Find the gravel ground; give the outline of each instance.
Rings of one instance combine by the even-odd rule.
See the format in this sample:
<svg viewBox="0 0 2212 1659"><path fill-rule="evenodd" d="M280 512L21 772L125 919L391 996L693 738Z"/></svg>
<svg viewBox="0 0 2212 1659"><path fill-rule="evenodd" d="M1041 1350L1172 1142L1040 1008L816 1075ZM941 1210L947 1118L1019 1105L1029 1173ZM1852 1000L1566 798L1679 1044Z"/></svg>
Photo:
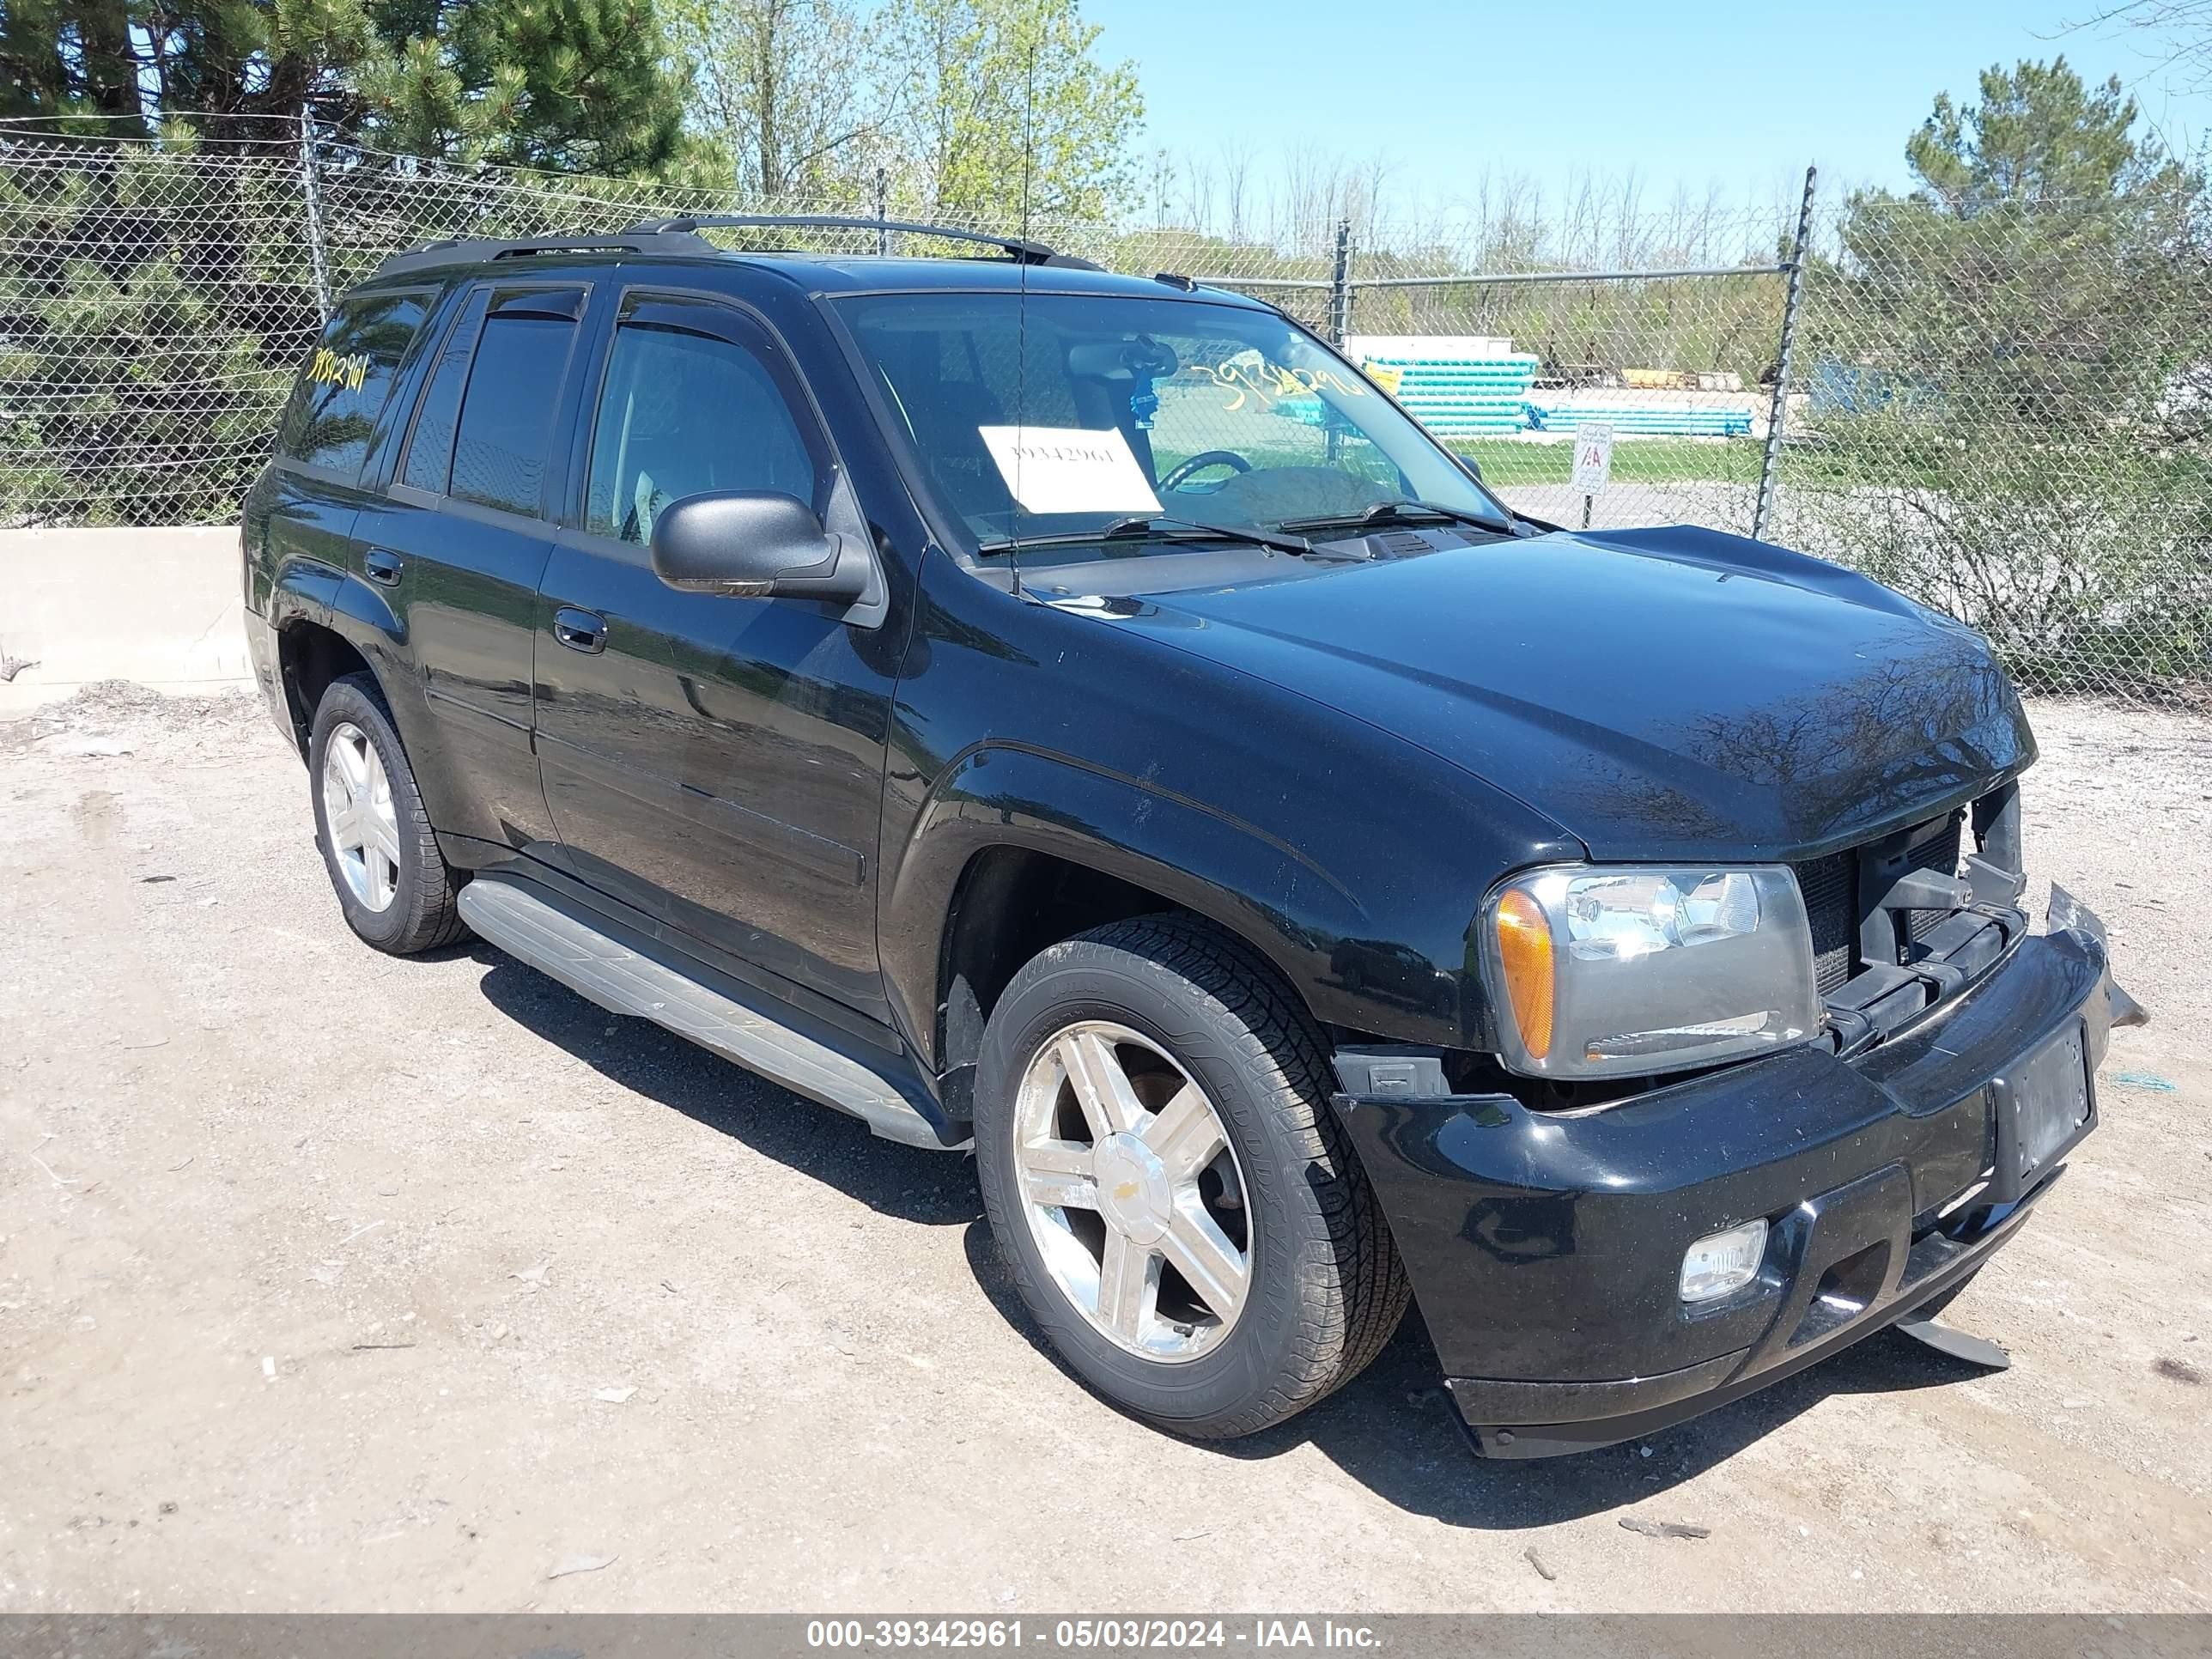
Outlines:
<svg viewBox="0 0 2212 1659"><path fill-rule="evenodd" d="M172 703L108 690L0 732L0 1608L22 1610L792 1608L845 1610L2203 1609L2212 1603L2212 1232L2206 1200L2208 865L2212 865L2212 724L2069 706L2036 710L2045 755L2027 790L2031 861L2104 912L2128 981L2158 1023L2118 1035L2104 1092L2106 1122L2027 1230L1954 1307L1954 1322L2010 1346L2014 1369L1981 1376L1893 1334L1650 1443L1538 1466L1473 1462L1447 1419L1417 1321L1361 1381L1285 1428L1228 1449L1178 1443L1105 1410L1041 1352L992 1257L969 1162L890 1145L641 1024L612 1018L484 946L398 963L347 935L310 841L304 773L247 702ZM1622 1518L1710 1527L1700 1540L1639 1535Z"/></svg>

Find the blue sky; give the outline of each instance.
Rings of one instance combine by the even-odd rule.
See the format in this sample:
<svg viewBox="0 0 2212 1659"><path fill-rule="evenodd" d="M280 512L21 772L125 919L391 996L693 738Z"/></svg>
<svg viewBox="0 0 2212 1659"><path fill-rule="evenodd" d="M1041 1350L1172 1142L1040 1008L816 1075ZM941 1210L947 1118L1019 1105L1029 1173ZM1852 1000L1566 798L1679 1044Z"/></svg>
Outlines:
<svg viewBox="0 0 2212 1659"><path fill-rule="evenodd" d="M1475 5L1447 0L1085 0L1085 15L1103 27L1102 55L1136 59L1148 101L1147 146L1217 161L1224 143L1249 147L1255 179L1274 180L1285 155L1299 147L1389 161L1390 191L1443 207L1485 162L1555 188L1578 172L1616 178L1632 168L1651 198L1714 186L1748 204L1790 197L1808 161L1835 184L1904 184L1903 144L1942 88L1971 98L1976 74L1993 62L2064 54L2087 77L2117 72L2174 144L2191 148L2212 124L2212 97L2172 89L2156 61L2155 43L2137 31L2064 31L2067 21L2097 9L2095 0L1861 0L1855 3L1682 6L1583 0L1569 4Z"/></svg>

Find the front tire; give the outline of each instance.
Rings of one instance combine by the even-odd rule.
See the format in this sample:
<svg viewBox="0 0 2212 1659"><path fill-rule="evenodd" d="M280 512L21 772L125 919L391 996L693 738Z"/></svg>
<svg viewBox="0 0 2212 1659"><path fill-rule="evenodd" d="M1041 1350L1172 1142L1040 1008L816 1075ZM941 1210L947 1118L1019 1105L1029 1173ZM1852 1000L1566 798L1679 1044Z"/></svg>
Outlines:
<svg viewBox="0 0 2212 1659"><path fill-rule="evenodd" d="M453 944L468 934L454 902L459 881L441 856L403 747L373 677L360 672L333 680L316 708L307 758L319 846L348 925L365 943L392 954L406 955Z"/></svg>
<svg viewBox="0 0 2212 1659"><path fill-rule="evenodd" d="M1320 1036L1268 963L1236 939L1200 922L1157 916L1113 924L1048 949L1017 975L993 1011L979 1060L974 1127L980 1180L990 1225L1025 1304L1072 1370L1116 1407L1171 1431L1202 1439L1246 1436L1296 1414L1359 1373L1394 1334L1410 1294L1386 1224L1328 1101L1331 1073Z"/></svg>

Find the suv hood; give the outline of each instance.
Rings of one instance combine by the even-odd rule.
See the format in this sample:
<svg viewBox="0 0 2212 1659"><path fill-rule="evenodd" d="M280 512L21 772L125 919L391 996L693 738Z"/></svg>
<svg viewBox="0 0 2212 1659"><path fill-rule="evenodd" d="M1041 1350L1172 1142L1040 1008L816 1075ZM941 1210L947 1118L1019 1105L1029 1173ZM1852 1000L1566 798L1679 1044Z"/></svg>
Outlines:
<svg viewBox="0 0 2212 1659"><path fill-rule="evenodd" d="M1312 572L1249 586L1149 595L1103 607L1125 626L1159 632L1164 641L1343 709L1460 766L1553 818L1601 860L1801 859L1926 816L1991 785L2034 758L2033 741L2012 685L1977 635L1861 575L1774 546L1709 531L1672 528L1578 535L1559 532ZM1371 781L1378 811L1388 811L1390 779Z"/></svg>

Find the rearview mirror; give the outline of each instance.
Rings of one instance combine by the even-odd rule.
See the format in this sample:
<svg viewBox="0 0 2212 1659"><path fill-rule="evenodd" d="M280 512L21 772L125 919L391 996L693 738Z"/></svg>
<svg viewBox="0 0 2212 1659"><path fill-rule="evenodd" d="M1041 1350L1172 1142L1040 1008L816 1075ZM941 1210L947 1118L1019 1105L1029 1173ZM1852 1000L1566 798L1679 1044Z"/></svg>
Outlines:
<svg viewBox="0 0 2212 1659"><path fill-rule="evenodd" d="M868 586L868 552L856 539L827 532L811 507L791 495L775 492L714 492L686 496L665 506L654 520L650 550L652 566L661 580L678 590L742 597L790 597L849 604L860 600Z"/></svg>

